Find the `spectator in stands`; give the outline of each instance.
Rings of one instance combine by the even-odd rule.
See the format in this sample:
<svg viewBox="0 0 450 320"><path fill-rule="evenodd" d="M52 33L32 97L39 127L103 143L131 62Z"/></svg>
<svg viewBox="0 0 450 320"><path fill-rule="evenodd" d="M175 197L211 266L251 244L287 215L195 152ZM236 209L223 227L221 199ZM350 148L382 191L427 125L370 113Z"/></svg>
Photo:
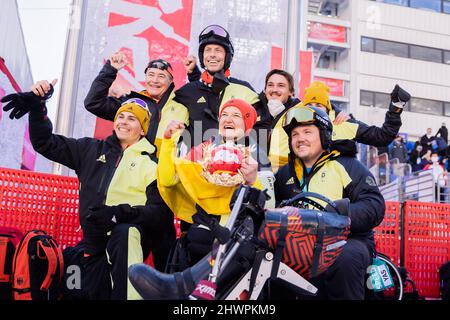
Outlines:
<svg viewBox="0 0 450 320"><path fill-rule="evenodd" d="M423 170L432 170L435 185L436 197L437 197L439 189L440 197L436 199L439 202L444 202L446 198L446 191L445 187L447 184L447 175L445 171L444 165L439 160L439 156L437 152L433 152L431 155L431 163L424 166Z"/></svg>
<svg viewBox="0 0 450 320"><path fill-rule="evenodd" d="M446 127L446 123L444 122L441 127L438 131L435 136L437 137L439 134L440 138L441 136L447 145L448 143L448 129Z"/></svg>
<svg viewBox="0 0 450 320"><path fill-rule="evenodd" d="M114 84L120 70L124 68L129 64L126 55L122 52L117 52L110 57L106 62L102 69L91 85L90 89L84 101L85 108L92 113L100 118L112 121L115 119L116 113L123 102L131 98L138 98L144 101L148 105L151 116L147 137L148 141L156 147L156 155L158 156L163 132L170 121L173 120L183 121L186 117L187 113L186 108L173 100L174 94L173 71L170 63L162 59L158 59L150 61L145 70L145 89L139 92L127 90Z"/></svg>
<svg viewBox="0 0 450 320"><path fill-rule="evenodd" d="M389 151L389 155L390 159L398 159L399 163L407 163L408 161L408 154L405 143L404 144L402 136L398 135L397 135L393 142L391 149Z"/></svg>
<svg viewBox="0 0 450 320"><path fill-rule="evenodd" d="M426 134L421 137L420 142L423 148L422 153L424 154L429 150L433 151L433 147L432 144L435 139L435 136L432 135L432 128L427 128Z"/></svg>
<svg viewBox="0 0 450 320"><path fill-rule="evenodd" d="M32 88L32 92L9 95L2 100L9 101L15 109L30 108L29 125L30 138L35 150L50 160L60 163L75 171L80 182L79 199L79 215L83 238L80 244L84 251L84 270L81 286L91 299L113 300L140 299L139 295L128 281L128 266L135 263L142 263L151 249L156 269L163 270L171 247L175 239L175 232L172 213L161 198L157 188L156 175L155 149L146 138L151 117L145 102L137 98L127 100L117 109L114 121L114 131L105 141L91 138L74 139L52 133L53 127L47 115L45 100L53 91L54 80L51 84L46 81L38 81Z"/></svg>
<svg viewBox="0 0 450 320"><path fill-rule="evenodd" d="M412 168L412 172L418 171L421 170L421 166L420 166L422 158L421 157L423 148L419 141L416 141L410 155L410 159L409 163L410 163Z"/></svg>

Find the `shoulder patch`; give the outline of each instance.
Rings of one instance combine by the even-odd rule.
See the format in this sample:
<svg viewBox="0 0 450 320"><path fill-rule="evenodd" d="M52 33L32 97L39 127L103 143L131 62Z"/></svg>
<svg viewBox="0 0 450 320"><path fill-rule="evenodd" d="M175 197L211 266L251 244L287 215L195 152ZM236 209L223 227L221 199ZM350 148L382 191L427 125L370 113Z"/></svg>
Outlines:
<svg viewBox="0 0 450 320"><path fill-rule="evenodd" d="M366 184L368 184L370 186L377 186L377 184L375 180L372 176L367 176L365 180Z"/></svg>

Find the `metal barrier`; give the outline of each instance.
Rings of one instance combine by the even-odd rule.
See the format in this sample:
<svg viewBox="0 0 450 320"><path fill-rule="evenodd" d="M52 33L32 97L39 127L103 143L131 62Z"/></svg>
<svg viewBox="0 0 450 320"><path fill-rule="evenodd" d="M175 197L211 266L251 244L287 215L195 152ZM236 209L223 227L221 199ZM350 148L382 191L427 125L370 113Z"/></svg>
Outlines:
<svg viewBox="0 0 450 320"><path fill-rule="evenodd" d="M425 202L436 202L436 190L433 175L430 169L425 171L418 171L406 176L400 177L388 184L380 186L379 188L386 201L396 201L403 202L407 200L413 200Z"/></svg>

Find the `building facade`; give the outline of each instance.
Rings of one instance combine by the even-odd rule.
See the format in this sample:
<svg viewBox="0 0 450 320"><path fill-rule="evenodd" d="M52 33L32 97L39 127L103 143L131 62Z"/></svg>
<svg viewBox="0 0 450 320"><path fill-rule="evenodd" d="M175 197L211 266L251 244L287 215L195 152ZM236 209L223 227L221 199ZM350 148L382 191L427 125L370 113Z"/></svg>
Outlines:
<svg viewBox="0 0 450 320"><path fill-rule="evenodd" d="M396 83L403 87L413 96L402 117L403 121L401 132L407 134L409 140L415 140L424 134L429 126L435 134L444 121L450 127L450 58L450 0L384 0L380 1L358 0L308 0L306 20L307 27L301 29L302 49L314 50L313 78L326 82L331 88L332 100L360 120L372 125L381 125L390 99L389 95Z"/></svg>

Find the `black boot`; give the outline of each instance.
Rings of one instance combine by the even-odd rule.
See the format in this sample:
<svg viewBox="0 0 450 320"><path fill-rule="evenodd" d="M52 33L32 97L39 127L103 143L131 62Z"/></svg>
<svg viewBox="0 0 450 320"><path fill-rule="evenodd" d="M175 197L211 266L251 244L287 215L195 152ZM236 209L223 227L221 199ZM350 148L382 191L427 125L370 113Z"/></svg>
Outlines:
<svg viewBox="0 0 450 320"><path fill-rule="evenodd" d="M193 266L181 272L177 272L173 274L162 273L153 268L152 268L145 264L136 264L129 267L128 274L130 281L139 294L146 300L179 300L188 299L189 294L195 289L196 285L201 279L205 279L211 271L211 266L209 262L210 255L208 255Z"/></svg>

